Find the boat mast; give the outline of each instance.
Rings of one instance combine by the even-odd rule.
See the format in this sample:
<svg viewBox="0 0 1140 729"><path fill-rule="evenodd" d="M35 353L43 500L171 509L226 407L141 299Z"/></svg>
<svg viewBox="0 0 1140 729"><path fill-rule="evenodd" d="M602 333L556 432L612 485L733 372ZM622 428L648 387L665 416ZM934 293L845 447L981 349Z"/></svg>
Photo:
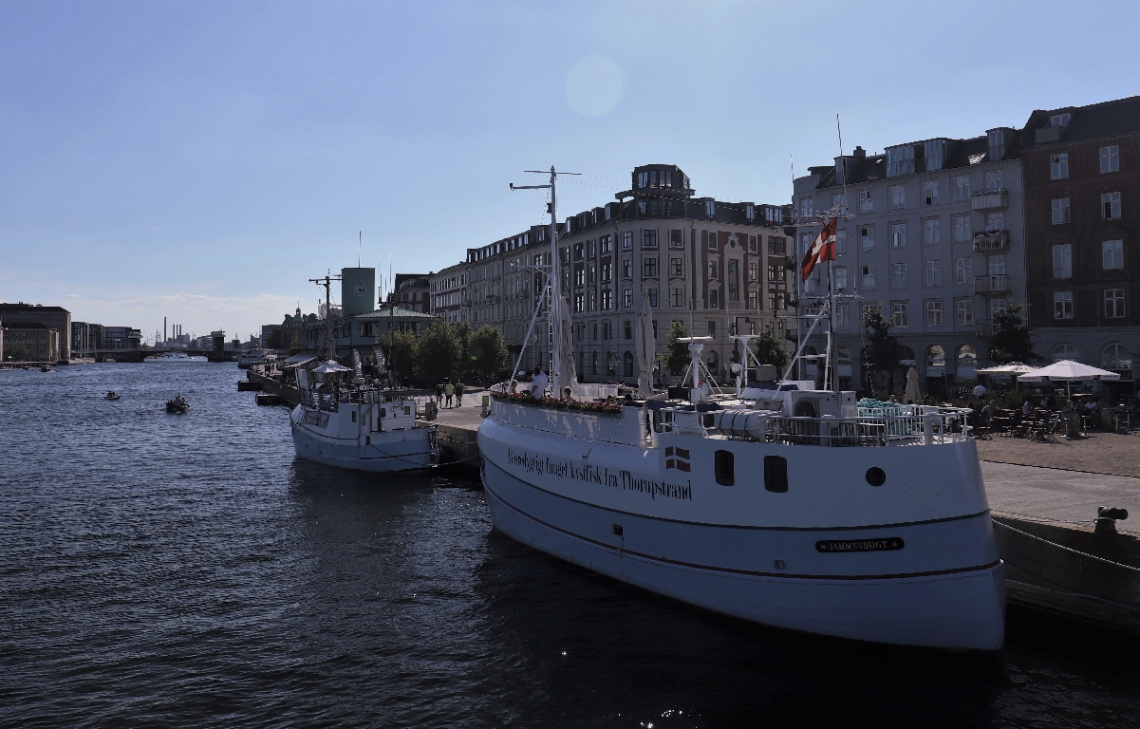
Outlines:
<svg viewBox="0 0 1140 729"><path fill-rule="evenodd" d="M341 275L332 276L330 271L323 279L310 279L310 281L324 286L326 295L326 340L328 348L328 356L329 360L335 360L335 343L333 337L333 331L331 313L331 309L330 290L332 281L342 279Z"/></svg>
<svg viewBox="0 0 1140 729"><path fill-rule="evenodd" d="M578 175L582 173L557 172L553 164L549 170L550 182L546 185L520 186L510 183L510 190L527 189L550 189L550 201L548 208L550 215L550 228L551 254L548 284L549 286L548 318L551 337L551 363L549 371L551 389L557 396L561 396L561 348L562 322L559 313L563 304L560 285L560 275L558 263L556 192L556 181L558 174L569 175ZM547 171L526 170L527 173L545 174Z"/></svg>

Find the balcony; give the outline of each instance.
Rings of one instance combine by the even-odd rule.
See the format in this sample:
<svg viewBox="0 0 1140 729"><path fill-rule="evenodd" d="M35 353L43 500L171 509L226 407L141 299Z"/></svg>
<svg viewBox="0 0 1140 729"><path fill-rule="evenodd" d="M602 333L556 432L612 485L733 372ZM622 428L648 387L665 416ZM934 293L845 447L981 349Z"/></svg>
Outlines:
<svg viewBox="0 0 1140 729"><path fill-rule="evenodd" d="M972 205L971 210L976 211L1004 208L1008 208L1008 191L1002 188L974 192L971 198Z"/></svg>
<svg viewBox="0 0 1140 729"><path fill-rule="evenodd" d="M998 231L980 232L974 234L973 250L980 253L1001 252L1008 251L1010 247L1010 236L1008 230L996 230Z"/></svg>
<svg viewBox="0 0 1140 729"><path fill-rule="evenodd" d="M975 293L979 295L1004 295L1012 293L1012 286L1011 277L1007 275L989 275L975 277Z"/></svg>
<svg viewBox="0 0 1140 729"><path fill-rule="evenodd" d="M975 322L976 331L975 335L980 338L987 338L992 336L994 332L994 327L992 321L988 320L980 320Z"/></svg>

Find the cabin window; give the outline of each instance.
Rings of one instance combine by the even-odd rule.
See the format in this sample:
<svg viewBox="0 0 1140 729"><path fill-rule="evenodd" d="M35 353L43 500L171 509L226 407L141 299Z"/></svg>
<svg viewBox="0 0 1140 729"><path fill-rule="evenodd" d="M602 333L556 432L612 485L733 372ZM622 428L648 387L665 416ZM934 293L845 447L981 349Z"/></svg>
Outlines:
<svg viewBox="0 0 1140 729"><path fill-rule="evenodd" d="M353 423L357 423L357 412L352 410L351 415L351 419Z"/></svg>
<svg viewBox="0 0 1140 729"><path fill-rule="evenodd" d="M785 458L780 456L764 456L764 477L765 489L771 492L780 493L786 493L788 490L787 467L787 462Z"/></svg>
<svg viewBox="0 0 1140 729"><path fill-rule="evenodd" d="M716 450L714 459L716 480L718 484L728 486L734 485L734 455L731 451L723 450Z"/></svg>

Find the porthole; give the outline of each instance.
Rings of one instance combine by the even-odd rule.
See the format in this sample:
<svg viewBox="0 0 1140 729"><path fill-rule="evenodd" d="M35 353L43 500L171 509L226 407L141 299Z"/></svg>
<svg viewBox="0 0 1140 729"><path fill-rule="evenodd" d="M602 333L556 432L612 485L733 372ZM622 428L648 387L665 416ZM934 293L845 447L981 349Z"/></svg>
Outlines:
<svg viewBox="0 0 1140 729"><path fill-rule="evenodd" d="M765 489L771 492L780 493L786 493L788 489L787 466L787 461L784 457L778 456L764 456L764 481Z"/></svg>
<svg viewBox="0 0 1140 729"><path fill-rule="evenodd" d="M873 467L868 469L865 476L867 482L872 486L877 487L883 485L886 480L886 475L882 468L877 467Z"/></svg>

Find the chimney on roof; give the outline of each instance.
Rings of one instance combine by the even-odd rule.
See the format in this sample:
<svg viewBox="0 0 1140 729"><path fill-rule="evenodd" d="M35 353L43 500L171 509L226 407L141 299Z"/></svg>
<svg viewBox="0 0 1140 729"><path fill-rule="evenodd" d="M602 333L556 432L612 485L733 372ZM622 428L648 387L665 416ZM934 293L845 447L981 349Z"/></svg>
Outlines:
<svg viewBox="0 0 1140 729"><path fill-rule="evenodd" d="M857 146L852 153L852 156L859 159L864 159L866 155L865 150L861 146Z"/></svg>

